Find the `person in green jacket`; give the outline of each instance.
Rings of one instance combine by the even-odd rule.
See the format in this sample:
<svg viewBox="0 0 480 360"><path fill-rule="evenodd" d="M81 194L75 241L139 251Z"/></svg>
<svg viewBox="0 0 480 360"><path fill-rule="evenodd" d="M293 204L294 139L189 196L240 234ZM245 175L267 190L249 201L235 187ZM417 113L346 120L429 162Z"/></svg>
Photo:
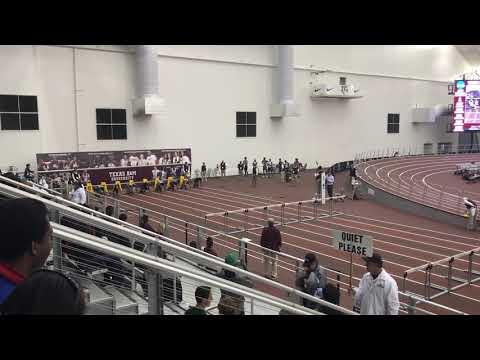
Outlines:
<svg viewBox="0 0 480 360"><path fill-rule="evenodd" d="M185 313L185 315L208 315L205 309L211 304L212 298L211 288L206 286L198 286L195 291L195 296L197 304L189 308Z"/></svg>

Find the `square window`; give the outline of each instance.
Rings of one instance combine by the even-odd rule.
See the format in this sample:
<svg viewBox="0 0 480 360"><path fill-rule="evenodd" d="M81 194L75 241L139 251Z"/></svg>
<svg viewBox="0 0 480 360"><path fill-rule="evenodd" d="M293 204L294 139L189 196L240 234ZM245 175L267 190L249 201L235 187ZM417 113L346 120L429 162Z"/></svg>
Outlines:
<svg viewBox="0 0 480 360"><path fill-rule="evenodd" d="M0 113L1 126L2 130L20 130L20 125L19 114L2 113L1 115Z"/></svg>
<svg viewBox="0 0 480 360"><path fill-rule="evenodd" d="M19 96L20 113L21 112L38 112L37 101L37 97L35 96Z"/></svg>
<svg viewBox="0 0 480 360"><path fill-rule="evenodd" d="M236 124L238 125L242 124L246 124L247 122L247 113L245 112L237 112L236 115Z"/></svg>
<svg viewBox="0 0 480 360"><path fill-rule="evenodd" d="M126 116L126 110L124 109L112 109L112 123L115 124L125 124L127 123Z"/></svg>
<svg viewBox="0 0 480 360"><path fill-rule="evenodd" d="M111 140L112 138L112 126L110 125L97 125L97 139L100 140Z"/></svg>
<svg viewBox="0 0 480 360"><path fill-rule="evenodd" d="M96 120L97 124L111 124L112 122L112 113L111 109L96 109Z"/></svg>
<svg viewBox="0 0 480 360"><path fill-rule="evenodd" d="M127 127L123 125L112 125L112 139L127 139Z"/></svg>
<svg viewBox="0 0 480 360"><path fill-rule="evenodd" d="M256 137L256 125L247 125L247 132L246 136L249 137Z"/></svg>
<svg viewBox="0 0 480 360"><path fill-rule="evenodd" d="M256 112L247 112L247 124L256 124Z"/></svg>
<svg viewBox="0 0 480 360"><path fill-rule="evenodd" d="M18 96L16 95L0 95L0 112L19 112Z"/></svg>
<svg viewBox="0 0 480 360"><path fill-rule="evenodd" d="M20 118L21 130L39 130L38 114L20 114Z"/></svg>
<svg viewBox="0 0 480 360"><path fill-rule="evenodd" d="M245 125L236 125L236 136L239 137L246 137L247 135L247 130Z"/></svg>

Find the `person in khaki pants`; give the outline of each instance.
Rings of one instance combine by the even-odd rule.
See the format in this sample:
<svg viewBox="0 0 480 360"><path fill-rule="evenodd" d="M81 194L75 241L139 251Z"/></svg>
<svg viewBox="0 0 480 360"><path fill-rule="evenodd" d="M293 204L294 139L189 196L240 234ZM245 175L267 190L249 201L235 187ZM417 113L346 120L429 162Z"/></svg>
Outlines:
<svg viewBox="0 0 480 360"><path fill-rule="evenodd" d="M274 221L272 218L268 218L267 226L263 229L260 243L263 248L264 256L264 266L265 278L276 279L278 274L277 265L277 260L278 255L270 250L280 252L282 242L281 241L281 236L280 232L274 225Z"/></svg>

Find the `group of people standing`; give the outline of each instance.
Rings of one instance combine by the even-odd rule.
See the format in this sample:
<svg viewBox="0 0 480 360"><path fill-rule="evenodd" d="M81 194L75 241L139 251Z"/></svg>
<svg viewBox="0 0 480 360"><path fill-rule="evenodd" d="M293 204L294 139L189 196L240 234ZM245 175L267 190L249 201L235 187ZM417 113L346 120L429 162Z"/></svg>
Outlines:
<svg viewBox="0 0 480 360"><path fill-rule="evenodd" d="M380 254L374 252L371 257L364 257L367 271L363 276L357 288L349 289L349 294L354 297L354 310L364 315L397 315L399 310L398 286L394 280L383 267L383 260ZM295 283L296 288L305 293L336 305L340 303L340 288L329 282L326 268L320 265L315 253L309 253L305 255L302 268L298 270ZM281 233L275 226L274 219L270 218L261 235L260 244L263 248L264 256L264 267L265 277L274 280L278 278L278 258L282 245ZM341 314L341 312L326 306L320 306L316 302L306 299L302 299L300 304L327 314Z"/></svg>

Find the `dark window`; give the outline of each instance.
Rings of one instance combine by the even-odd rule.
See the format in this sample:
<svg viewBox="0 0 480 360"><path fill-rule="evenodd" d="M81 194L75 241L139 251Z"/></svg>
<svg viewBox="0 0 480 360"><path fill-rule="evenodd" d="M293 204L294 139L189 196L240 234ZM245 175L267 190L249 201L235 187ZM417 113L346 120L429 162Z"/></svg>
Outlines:
<svg viewBox="0 0 480 360"><path fill-rule="evenodd" d="M112 126L110 125L97 125L97 139L100 140L110 140L113 138L112 133Z"/></svg>
<svg viewBox="0 0 480 360"><path fill-rule="evenodd" d="M37 100L37 96L15 95L0 95L0 110L1 130L39 130L39 125Z"/></svg>
<svg viewBox="0 0 480 360"><path fill-rule="evenodd" d="M37 104L37 100L36 96L19 96L19 102L20 112L30 112L37 113L38 111Z"/></svg>
<svg viewBox="0 0 480 360"><path fill-rule="evenodd" d="M112 123L115 124L126 124L126 110L124 109L112 109Z"/></svg>
<svg viewBox="0 0 480 360"><path fill-rule="evenodd" d="M96 109L96 120L97 124L111 124L111 109Z"/></svg>
<svg viewBox="0 0 480 360"><path fill-rule="evenodd" d="M2 130L20 130L20 126L19 115L18 113L2 113L0 114L1 124Z"/></svg>
<svg viewBox="0 0 480 360"><path fill-rule="evenodd" d="M238 137L246 137L247 135L247 129L245 125L237 125L237 130L236 135Z"/></svg>
<svg viewBox="0 0 480 360"><path fill-rule="evenodd" d="M256 137L256 112L236 112L236 137Z"/></svg>
<svg viewBox="0 0 480 360"><path fill-rule="evenodd" d="M238 125L242 125L246 124L247 120L247 113L245 112L237 112L236 115L236 124Z"/></svg>
<svg viewBox="0 0 480 360"><path fill-rule="evenodd" d="M126 109L96 109L97 138L99 140L110 140L127 139L127 130Z"/></svg>
<svg viewBox="0 0 480 360"><path fill-rule="evenodd" d="M249 124L257 125L256 124L256 112L247 112L247 119L246 123Z"/></svg>
<svg viewBox="0 0 480 360"><path fill-rule="evenodd" d="M115 139L127 139L127 127L125 126L112 126L112 138Z"/></svg>
<svg viewBox="0 0 480 360"><path fill-rule="evenodd" d="M19 112L18 96L14 95L0 95L0 112Z"/></svg>
<svg viewBox="0 0 480 360"><path fill-rule="evenodd" d="M387 121L387 133L399 133L399 114L388 114Z"/></svg>
<svg viewBox="0 0 480 360"><path fill-rule="evenodd" d="M21 130L35 130L39 128L38 119L38 114L31 114L21 113L20 116L20 122Z"/></svg>
<svg viewBox="0 0 480 360"><path fill-rule="evenodd" d="M256 137L256 125L247 125L247 132L246 136L249 137Z"/></svg>

